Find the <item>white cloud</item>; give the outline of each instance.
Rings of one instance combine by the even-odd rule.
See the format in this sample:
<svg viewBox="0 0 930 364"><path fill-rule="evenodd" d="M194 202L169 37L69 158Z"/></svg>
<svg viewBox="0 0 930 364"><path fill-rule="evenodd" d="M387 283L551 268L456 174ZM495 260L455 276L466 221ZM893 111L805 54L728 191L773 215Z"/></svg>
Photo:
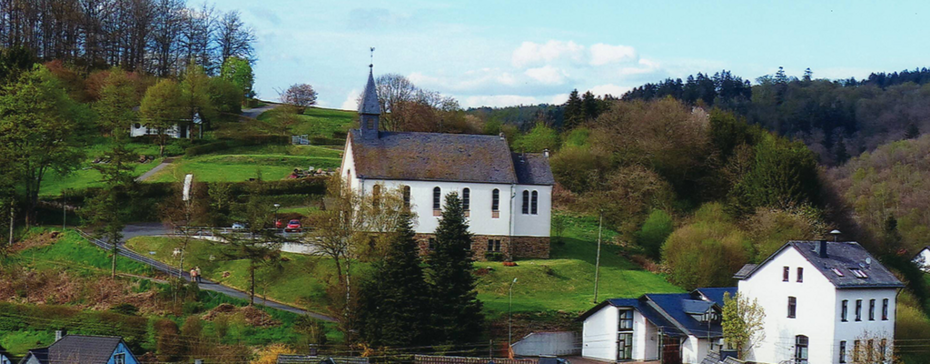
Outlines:
<svg viewBox="0 0 930 364"><path fill-rule="evenodd" d="M465 98L463 104L464 107L479 107L483 106L494 107L500 107L518 105L527 105L538 104L539 100L535 97L531 96L515 95L484 95L480 96L470 96Z"/></svg>
<svg viewBox="0 0 930 364"><path fill-rule="evenodd" d="M616 97L620 96L631 89L631 87L620 86L613 84L606 84L594 86L589 89L594 95L598 96L602 96L608 94Z"/></svg>
<svg viewBox="0 0 930 364"><path fill-rule="evenodd" d="M543 84L550 85L558 85L563 84L567 75L564 71L550 65L547 65L542 67L527 69L524 73L531 78Z"/></svg>
<svg viewBox="0 0 930 364"><path fill-rule="evenodd" d="M550 40L544 44L540 44L532 42L523 42L518 48L513 51L511 63L516 67L521 68L531 65L550 62L566 56L575 61L581 61L583 57L584 46L578 44L572 41L564 42L565 41Z"/></svg>
<svg viewBox="0 0 930 364"><path fill-rule="evenodd" d="M356 89L352 89L348 94L344 102L341 104L340 109L345 110L358 110L358 99L361 93Z"/></svg>
<svg viewBox="0 0 930 364"><path fill-rule="evenodd" d="M568 100L569 96L570 95L566 93L564 94L558 94L551 97L550 98L548 102L549 104L558 105L564 104Z"/></svg>
<svg viewBox="0 0 930 364"><path fill-rule="evenodd" d="M590 53L591 55L590 64L596 66L607 65L605 64L625 62L636 59L637 55L635 50L633 47L621 45L611 45L600 43L590 46Z"/></svg>
<svg viewBox="0 0 930 364"><path fill-rule="evenodd" d="M620 76L629 76L645 74L654 72L660 69L660 65L653 61L644 58L639 60L638 66L632 67L622 67L619 71Z"/></svg>

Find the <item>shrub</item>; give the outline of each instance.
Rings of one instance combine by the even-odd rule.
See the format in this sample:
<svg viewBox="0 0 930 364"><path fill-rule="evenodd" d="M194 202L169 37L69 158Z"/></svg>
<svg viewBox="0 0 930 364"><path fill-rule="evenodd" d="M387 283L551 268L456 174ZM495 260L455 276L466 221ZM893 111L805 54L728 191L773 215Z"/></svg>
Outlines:
<svg viewBox="0 0 930 364"><path fill-rule="evenodd" d="M654 259L660 258L662 245L668 237L673 231L673 224L672 217L662 210L655 209L648 216L640 230L636 232L636 242Z"/></svg>
<svg viewBox="0 0 930 364"><path fill-rule="evenodd" d="M133 316L138 314L139 308L131 304L125 303L121 303L113 307L109 310L120 314Z"/></svg>
<svg viewBox="0 0 930 364"><path fill-rule="evenodd" d="M496 262L504 261L504 254L500 252L486 252L485 254L485 258L487 261L491 261Z"/></svg>
<svg viewBox="0 0 930 364"><path fill-rule="evenodd" d="M697 212L690 223L676 230L669 236L662 249L663 258L669 270L669 281L688 290L700 287L716 287L729 286L733 284L732 274L740 269L751 258L749 240L723 211L723 206L717 203L703 205Z"/></svg>

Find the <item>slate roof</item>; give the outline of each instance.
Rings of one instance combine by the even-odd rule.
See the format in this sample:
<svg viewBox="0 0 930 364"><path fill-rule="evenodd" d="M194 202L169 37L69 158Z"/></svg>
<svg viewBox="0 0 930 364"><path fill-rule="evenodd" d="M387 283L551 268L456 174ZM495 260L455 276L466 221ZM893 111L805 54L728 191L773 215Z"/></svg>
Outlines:
<svg viewBox="0 0 930 364"><path fill-rule="evenodd" d="M663 313L670 317L671 321L678 324L678 328L682 330L687 334L702 338L710 337L715 338L722 337L722 328L719 322L708 324L709 323L699 321L691 316L688 311L692 311L700 305L707 308L711 307L714 303L705 301L693 299L690 293L684 293L680 294L647 294L643 296L649 300Z"/></svg>
<svg viewBox="0 0 930 364"><path fill-rule="evenodd" d="M372 70L370 70L369 77L358 108L358 114L380 115L380 104L379 104L376 86L373 76Z"/></svg>
<svg viewBox="0 0 930 364"><path fill-rule="evenodd" d="M48 347L30 350L29 354L37 358L40 363L46 364L106 364L109 360L118 346L123 340L119 337L90 336L72 335L67 335Z"/></svg>
<svg viewBox="0 0 930 364"><path fill-rule="evenodd" d="M666 317L652 307L641 297L640 299L628 298L609 299L604 301L598 305L579 316L579 320L583 320L597 312L602 308L608 305L616 307L626 307L633 308L654 325L661 329L664 334L675 337L685 336L677 327L674 323L670 322Z"/></svg>
<svg viewBox="0 0 930 364"><path fill-rule="evenodd" d="M745 264L734 276L734 278L738 279L742 279L746 278L753 273L758 266L757 264Z"/></svg>
<svg viewBox="0 0 930 364"><path fill-rule="evenodd" d="M747 279L782 251L790 247L797 251L826 277L838 289L858 288L901 288L905 285L860 245L855 242L826 242L828 255L824 258L820 257L819 251L820 241L790 241L759 265L750 269L744 266L734 278ZM864 273L867 277L859 277L850 269L856 269ZM843 276L839 276L833 270L841 272Z"/></svg>
<svg viewBox="0 0 930 364"><path fill-rule="evenodd" d="M519 184L532 185L554 185L555 183L548 160L543 154L535 153L513 153L512 157L516 175Z"/></svg>
<svg viewBox="0 0 930 364"><path fill-rule="evenodd" d="M711 301L712 301L722 308L724 304L724 294L728 292L731 298L735 296L737 292L737 287L721 287L719 288L700 288L696 289L691 293L700 295Z"/></svg>
<svg viewBox="0 0 930 364"><path fill-rule="evenodd" d="M497 136L408 132L381 132L379 138L363 138L355 131L351 131L352 151L357 175L361 178L395 180L448 181L463 182L496 183L504 184L518 183L509 146L506 141Z"/></svg>

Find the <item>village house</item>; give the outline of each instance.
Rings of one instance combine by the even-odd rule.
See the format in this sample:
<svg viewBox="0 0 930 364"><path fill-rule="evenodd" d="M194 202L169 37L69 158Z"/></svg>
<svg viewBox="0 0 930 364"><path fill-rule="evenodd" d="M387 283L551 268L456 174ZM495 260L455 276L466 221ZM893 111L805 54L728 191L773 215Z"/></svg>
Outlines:
<svg viewBox="0 0 930 364"><path fill-rule="evenodd" d="M925 247L917 253L913 259L913 262L922 270L926 273L930 273L930 247Z"/></svg>
<svg viewBox="0 0 930 364"><path fill-rule="evenodd" d="M351 130L347 139L341 167L341 176L355 190L365 194L380 194L382 188L402 190L404 201L417 216L415 230L422 252L428 251L440 219L445 196L456 191L462 200L471 231L474 235L472 250L477 259L484 259L487 253L499 254L505 258L549 258L551 195L554 179L548 162L548 152L537 154L512 152L503 136L407 132L389 132L379 130L380 106L374 79L371 71L359 107L360 129Z"/></svg>
<svg viewBox="0 0 930 364"><path fill-rule="evenodd" d="M0 347L0 364L12 364L12 358L10 354L1 346Z"/></svg>
<svg viewBox="0 0 930 364"><path fill-rule="evenodd" d="M26 356L21 360L19 364L137 364L138 362L124 341L119 337L90 336L76 335L65 335L59 331L56 335L56 341L48 347L29 350Z"/></svg>
<svg viewBox="0 0 930 364"><path fill-rule="evenodd" d="M179 139L189 139L193 137L194 130L192 125L201 125L202 120L199 112L195 112L192 121L190 118L178 120L176 124L164 130L164 134L170 138ZM159 130L156 128L151 128L141 121L135 121L130 128L130 137L140 137L148 135L159 135ZM133 110L138 111L140 107L137 107Z"/></svg>
<svg viewBox="0 0 930 364"><path fill-rule="evenodd" d="M700 288L689 293L673 294L646 294L638 298L626 298L608 299L581 315L579 319L583 321L582 344L582 357L609 362L638 361L656 361L666 364L689 363L699 363L712 351L720 351L722 340L721 315L724 293L735 295L735 288Z"/></svg>
<svg viewBox="0 0 930 364"><path fill-rule="evenodd" d="M748 360L763 363L816 363L891 362L892 345L894 337L896 296L903 283L856 242L790 241L759 265L746 265L736 275L740 295L759 302L766 314L764 324L765 339L750 350Z"/></svg>

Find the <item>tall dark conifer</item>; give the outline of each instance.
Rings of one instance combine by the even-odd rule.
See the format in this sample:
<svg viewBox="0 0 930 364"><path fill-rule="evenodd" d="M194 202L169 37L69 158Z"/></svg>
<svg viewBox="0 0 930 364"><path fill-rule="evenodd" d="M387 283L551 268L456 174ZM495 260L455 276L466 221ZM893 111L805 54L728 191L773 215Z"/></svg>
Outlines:
<svg viewBox="0 0 930 364"><path fill-rule="evenodd" d="M584 110L582 101L576 88L570 94L565 107L563 130L570 130L576 127L584 121Z"/></svg>
<svg viewBox="0 0 930 364"><path fill-rule="evenodd" d="M440 223L435 233L436 237L434 248L427 258L428 267L427 274L430 286L433 330L432 339L433 343L454 344L473 343L481 335L484 324L484 317L482 313L482 303L477 299L476 280L473 274L473 259L471 249L472 235L468 229L461 200L456 192L447 195Z"/></svg>
<svg viewBox="0 0 930 364"><path fill-rule="evenodd" d="M429 344L427 332L430 324L428 300L429 288L426 283L418 246L412 226L412 215L406 213L391 240L385 259L378 264L374 277L365 283L359 293L358 328L360 339L372 346L407 347Z"/></svg>

